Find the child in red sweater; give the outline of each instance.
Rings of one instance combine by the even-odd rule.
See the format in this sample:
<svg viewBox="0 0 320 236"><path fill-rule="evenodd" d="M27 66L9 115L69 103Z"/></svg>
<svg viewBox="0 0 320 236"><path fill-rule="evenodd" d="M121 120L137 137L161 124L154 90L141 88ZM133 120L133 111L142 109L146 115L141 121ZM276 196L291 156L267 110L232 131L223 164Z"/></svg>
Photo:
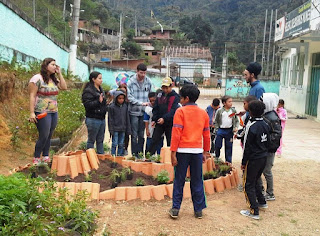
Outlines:
<svg viewBox="0 0 320 236"><path fill-rule="evenodd" d="M180 103L184 106L177 109L173 121L171 144L171 160L172 164L175 168L175 174L173 192L173 202L172 209L170 209L169 213L172 218L177 218L178 216L183 196L183 191L186 174L189 164L191 177L190 185L194 210L195 218L202 218L202 209L206 208L206 204L204 192L202 173L202 164L209 152L210 148L210 137L209 118L207 113L198 107L195 103L199 96L200 92L198 88L194 85L185 85L180 91Z"/></svg>

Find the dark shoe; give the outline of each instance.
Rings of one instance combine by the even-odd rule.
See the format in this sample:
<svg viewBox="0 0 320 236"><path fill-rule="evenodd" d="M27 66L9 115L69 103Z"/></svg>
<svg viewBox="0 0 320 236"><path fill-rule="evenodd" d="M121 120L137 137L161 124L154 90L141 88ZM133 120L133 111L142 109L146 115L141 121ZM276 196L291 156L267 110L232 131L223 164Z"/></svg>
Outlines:
<svg viewBox="0 0 320 236"><path fill-rule="evenodd" d="M198 211L200 212L194 212L195 217L199 219L202 219L202 211Z"/></svg>
<svg viewBox="0 0 320 236"><path fill-rule="evenodd" d="M178 209L173 208L169 210L169 215L172 216L170 217L174 219L178 218L179 210L180 209Z"/></svg>
<svg viewBox="0 0 320 236"><path fill-rule="evenodd" d="M267 209L268 207L268 205L266 204L258 204L258 207L263 209Z"/></svg>
<svg viewBox="0 0 320 236"><path fill-rule="evenodd" d="M268 201L274 201L275 200L275 196L273 194L271 195L267 193L265 196L265 200Z"/></svg>

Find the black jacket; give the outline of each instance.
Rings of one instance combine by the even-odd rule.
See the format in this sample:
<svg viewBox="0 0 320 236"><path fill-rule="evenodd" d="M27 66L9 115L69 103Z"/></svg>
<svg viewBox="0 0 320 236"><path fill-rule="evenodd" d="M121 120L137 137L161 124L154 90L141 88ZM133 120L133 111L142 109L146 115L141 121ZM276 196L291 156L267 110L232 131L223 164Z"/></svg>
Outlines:
<svg viewBox="0 0 320 236"><path fill-rule="evenodd" d="M159 118L163 118L165 122L164 124L167 125L173 125L173 118L176 110L179 106L178 104L180 101L180 97L173 89L170 93L166 95L164 92L158 94L155 104L153 108L153 115L152 120L156 122Z"/></svg>
<svg viewBox="0 0 320 236"><path fill-rule="evenodd" d="M118 104L117 101L117 97L120 95L126 95L121 91L116 91L114 97L114 102L109 106L108 113L108 126L110 134L113 135L115 131L116 132L126 132L126 134L130 135L131 133L130 116L129 118L128 106L126 102L122 104Z"/></svg>
<svg viewBox="0 0 320 236"><path fill-rule="evenodd" d="M270 128L268 124L262 119L264 118L250 118L250 120L246 126L244 141L244 149L242 161L242 165L246 165L247 161L250 160L256 159L265 158L268 156L268 148L269 142Z"/></svg>
<svg viewBox="0 0 320 236"><path fill-rule="evenodd" d="M99 90L92 84L94 83L89 83L84 89L82 95L82 102L85 108L86 112L86 117L91 118L99 119L101 120L105 119L107 108L106 100L103 89L100 86ZM103 101L100 103L99 99L101 92L103 95Z"/></svg>

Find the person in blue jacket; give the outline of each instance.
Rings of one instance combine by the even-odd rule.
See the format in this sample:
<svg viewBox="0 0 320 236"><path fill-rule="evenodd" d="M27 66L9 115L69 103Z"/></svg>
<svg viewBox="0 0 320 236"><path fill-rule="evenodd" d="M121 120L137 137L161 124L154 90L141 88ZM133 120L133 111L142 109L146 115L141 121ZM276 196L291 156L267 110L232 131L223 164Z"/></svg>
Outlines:
<svg viewBox="0 0 320 236"><path fill-rule="evenodd" d="M258 79L258 76L261 72L262 68L260 64L256 62L251 62L243 73L247 83L251 83L250 84L251 87L248 95L250 95L255 96L258 100L265 92L265 90L263 86Z"/></svg>

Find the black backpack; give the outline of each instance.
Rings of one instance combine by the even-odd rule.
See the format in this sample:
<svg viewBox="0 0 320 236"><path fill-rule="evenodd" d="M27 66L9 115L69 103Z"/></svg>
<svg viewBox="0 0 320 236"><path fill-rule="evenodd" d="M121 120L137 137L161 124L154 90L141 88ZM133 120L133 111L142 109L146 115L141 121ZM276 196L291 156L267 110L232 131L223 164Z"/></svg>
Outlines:
<svg viewBox="0 0 320 236"><path fill-rule="evenodd" d="M270 135L268 148L268 152L271 153L275 153L279 147L280 145L280 140L282 136L282 131L281 122L276 112L275 111L272 111L265 113L263 116L264 121L268 124L271 129L270 131Z"/></svg>

